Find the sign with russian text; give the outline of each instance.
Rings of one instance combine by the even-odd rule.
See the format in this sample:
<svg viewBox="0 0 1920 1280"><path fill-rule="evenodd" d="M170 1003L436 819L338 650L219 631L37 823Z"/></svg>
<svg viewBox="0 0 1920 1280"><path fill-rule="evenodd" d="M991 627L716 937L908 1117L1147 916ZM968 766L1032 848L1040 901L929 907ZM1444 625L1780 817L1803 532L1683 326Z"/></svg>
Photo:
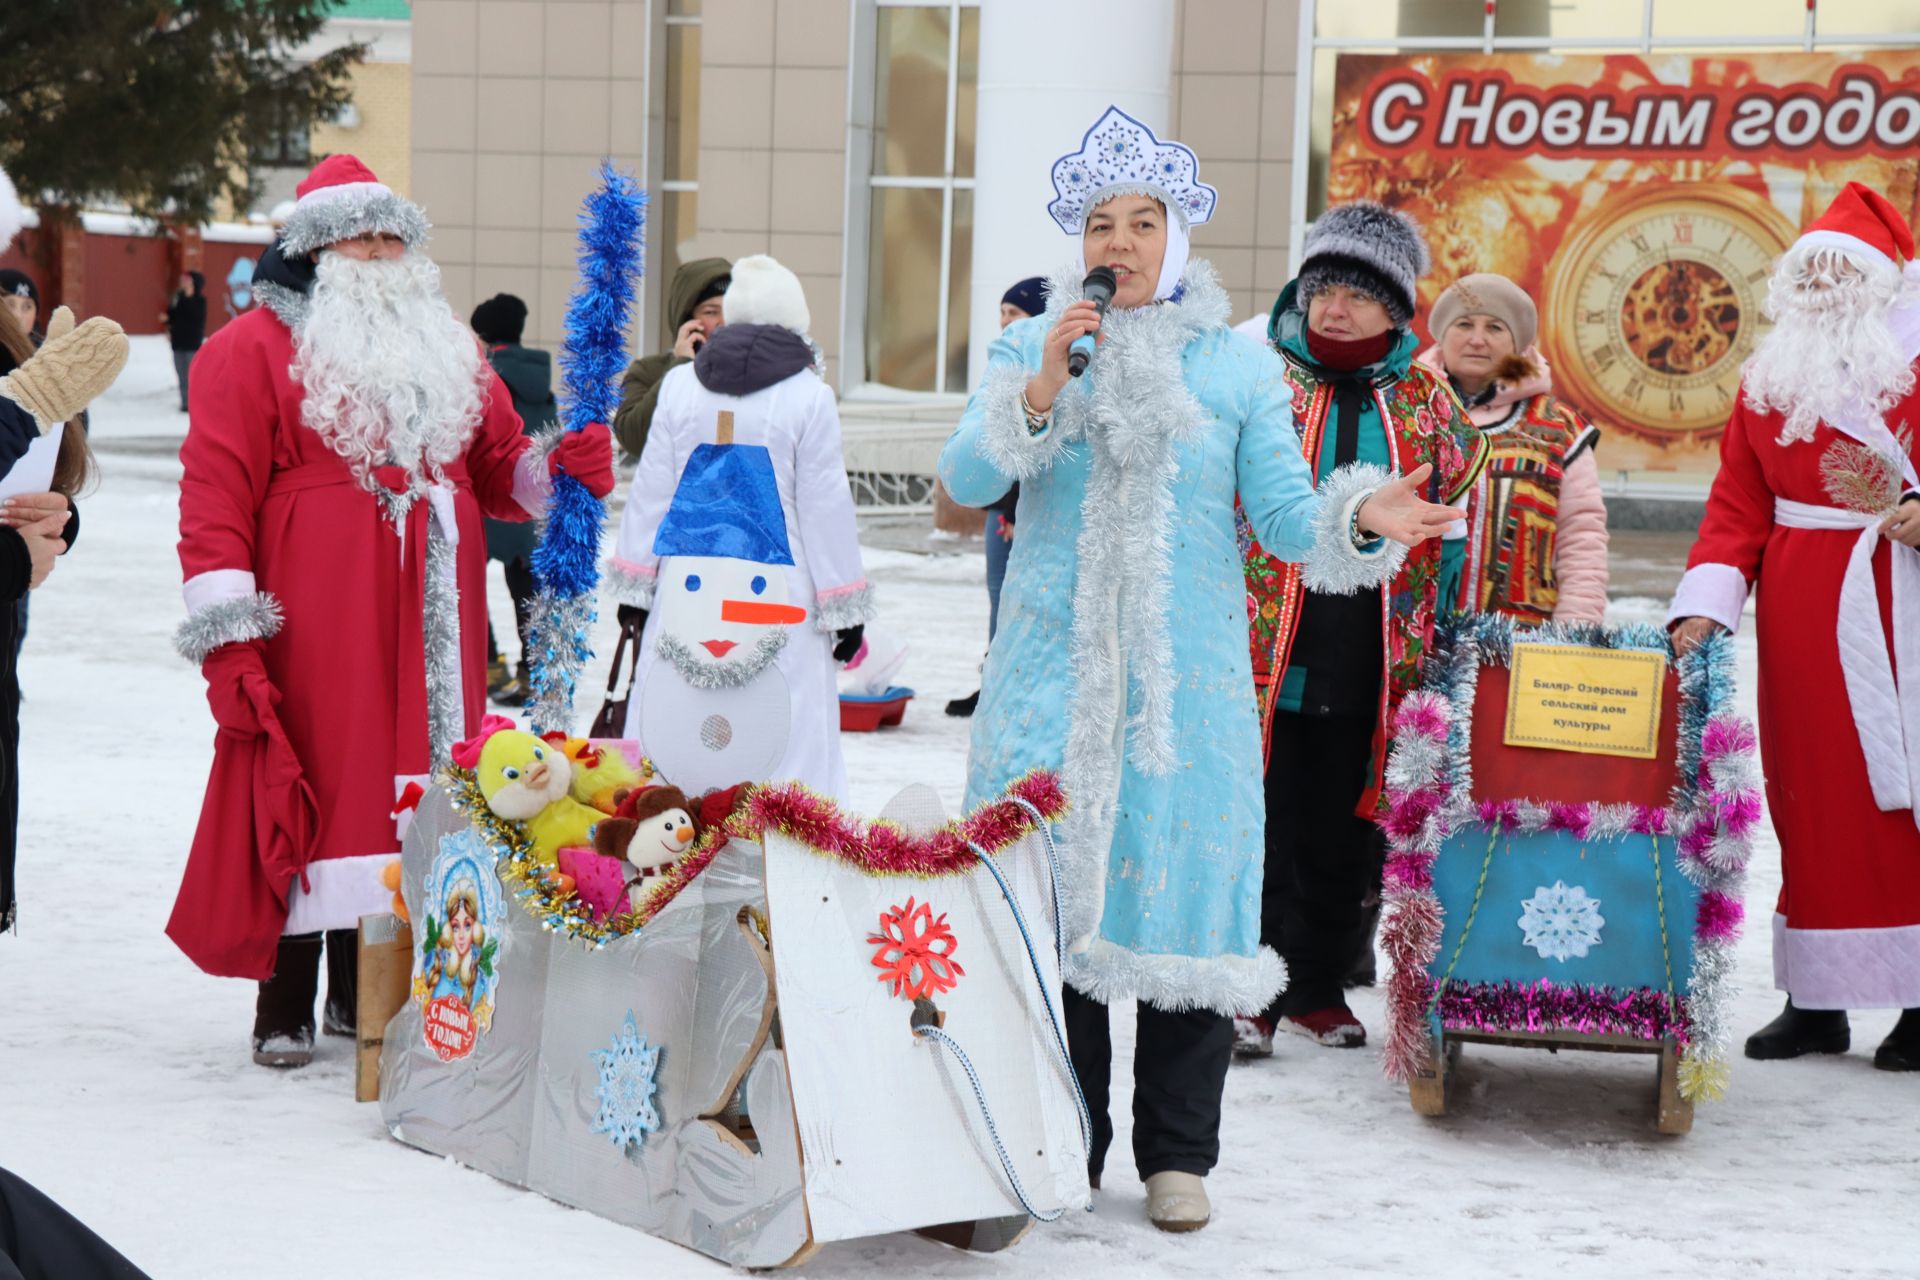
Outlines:
<svg viewBox="0 0 1920 1280"><path fill-rule="evenodd" d="M1718 439L1738 393L1741 366L1764 330L1767 283L1779 255L1849 180L1872 185L1912 218L1920 169L1920 50L1849 54L1665 55L1609 54L1340 55L1336 68L1327 202L1372 198L1406 211L1423 223L1435 265L1420 287L1420 322L1441 290L1465 273L1494 272L1515 280L1538 304L1540 350L1551 370L1554 392L1602 428L1601 470L1703 489L1717 467Z"/></svg>
<svg viewBox="0 0 1920 1280"><path fill-rule="evenodd" d="M1652 760L1658 748L1662 690L1667 662L1661 654L1648 652L1515 642L1513 646L1504 741L1509 745Z"/></svg>

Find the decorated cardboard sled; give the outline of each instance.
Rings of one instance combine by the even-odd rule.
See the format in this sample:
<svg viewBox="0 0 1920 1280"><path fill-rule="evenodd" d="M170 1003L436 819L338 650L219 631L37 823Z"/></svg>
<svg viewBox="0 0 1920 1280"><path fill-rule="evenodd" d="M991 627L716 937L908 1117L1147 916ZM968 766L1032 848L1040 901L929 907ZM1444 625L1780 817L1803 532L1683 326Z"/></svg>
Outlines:
<svg viewBox="0 0 1920 1280"><path fill-rule="evenodd" d="M1087 1204L1088 1117L1068 1060L1058 1001L1062 957L1050 825L1066 807L1056 780L1036 774L962 821L948 821L932 791L908 789L874 822L850 817L802 787L733 785L779 772L797 694L777 671L781 627L804 612L784 603L777 500L737 513L729 534L691 517L659 554L678 557L655 609L664 638L686 630L691 662L635 684L634 722L672 787L628 740L571 738L567 729L595 615L602 502L577 480L558 474L532 563L539 589L529 624L532 733L490 718L475 737L435 753L452 760L414 809L402 843L399 913L412 922L409 996L378 1034L382 1118L396 1139L742 1267L792 1265L826 1242L914 1228L967 1249L1005 1248L1032 1222ZM562 358L565 430L603 429L615 405L639 263L644 201L632 179L606 165L581 217L581 283L568 308ZM703 447L715 500L772 482L764 454L729 444L724 414L716 444ZM744 523L767 535L743 542Z"/></svg>
<svg viewBox="0 0 1920 1280"><path fill-rule="evenodd" d="M1462 623L1429 663L1426 687L1407 698L1398 714L1387 776L1389 854L1382 943L1394 967L1388 989L1387 1073L1408 1084L1413 1107L1425 1115L1444 1114L1452 1070L1466 1042L1657 1054L1656 1128L1668 1134L1689 1131L1696 1097L1719 1098L1725 1085L1733 943L1743 918L1741 896L1751 828L1761 815L1753 729L1733 711L1731 641L1720 636L1675 664L1666 634L1653 627L1516 629L1504 619L1481 617Z"/></svg>
<svg viewBox="0 0 1920 1280"><path fill-rule="evenodd" d="M639 876L604 912L586 901L585 857L619 860L602 849L565 846L549 864L537 821L502 819L480 775L489 769L534 772L593 756L601 769L646 771L631 743L572 741L533 760L524 741L494 734L532 761L496 750L450 770L422 801L403 845L403 890L417 940L412 997L385 1027L379 1081L383 1119L396 1139L741 1267L794 1265L825 1242L911 1229L976 1250L1006 1247L1031 1223L1088 1203L1086 1117L1065 1053L1057 998L1060 964L1049 825L1065 806L1054 779L1037 774L963 821L948 821L931 790L904 791L876 822L853 819L799 786L742 788L657 814L663 835L684 815L702 828L663 873ZM636 845L652 836L645 821L621 836Z"/></svg>

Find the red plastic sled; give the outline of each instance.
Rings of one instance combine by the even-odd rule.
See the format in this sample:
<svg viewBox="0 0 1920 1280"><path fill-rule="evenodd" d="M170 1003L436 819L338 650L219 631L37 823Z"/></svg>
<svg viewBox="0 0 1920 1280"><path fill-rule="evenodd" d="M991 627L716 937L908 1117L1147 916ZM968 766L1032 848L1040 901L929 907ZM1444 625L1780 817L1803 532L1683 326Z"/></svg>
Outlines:
<svg viewBox="0 0 1920 1280"><path fill-rule="evenodd" d="M881 694L862 696L844 694L840 696L840 724L843 732L871 732L886 726L897 726L902 723L907 703L915 696L913 690L894 685Z"/></svg>

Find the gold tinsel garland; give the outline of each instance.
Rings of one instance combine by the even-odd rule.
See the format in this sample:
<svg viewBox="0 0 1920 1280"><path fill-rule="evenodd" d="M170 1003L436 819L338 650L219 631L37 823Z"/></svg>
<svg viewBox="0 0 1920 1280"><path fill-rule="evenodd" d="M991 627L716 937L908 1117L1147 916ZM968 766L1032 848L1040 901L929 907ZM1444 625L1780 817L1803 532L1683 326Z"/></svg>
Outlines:
<svg viewBox="0 0 1920 1280"><path fill-rule="evenodd" d="M443 774L457 808L463 812L494 854L502 880L516 887L515 898L547 930L600 948L616 938L638 931L692 881L731 837L749 835L739 824L739 813L707 828L691 849L668 869L661 884L649 891L639 910L611 913L605 920L596 921L573 887L561 887L553 870L543 865L534 854L532 842L519 823L501 818L488 807L473 770L450 765Z"/></svg>

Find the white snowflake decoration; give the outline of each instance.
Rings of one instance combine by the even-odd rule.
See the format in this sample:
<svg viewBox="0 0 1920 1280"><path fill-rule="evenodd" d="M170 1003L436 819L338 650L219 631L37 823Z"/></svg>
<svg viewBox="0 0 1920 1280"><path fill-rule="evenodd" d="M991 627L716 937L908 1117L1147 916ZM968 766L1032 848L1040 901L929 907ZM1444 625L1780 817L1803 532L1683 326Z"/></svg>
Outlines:
<svg viewBox="0 0 1920 1280"><path fill-rule="evenodd" d="M599 1074L597 1091L600 1107L591 1131L606 1134L613 1143L622 1147L644 1143L645 1134L659 1130L660 1119L654 1104L656 1070L661 1048L650 1047L637 1030L634 1014L628 1011L623 1031L613 1037L610 1049L595 1051Z"/></svg>
<svg viewBox="0 0 1920 1280"><path fill-rule="evenodd" d="M1590 949L1601 942L1600 931L1605 922L1599 913L1600 899L1588 897L1584 888L1557 881L1553 887L1537 886L1534 897L1523 901L1523 913L1518 922L1523 931L1525 945L1532 947L1543 957L1562 961L1587 955Z"/></svg>

